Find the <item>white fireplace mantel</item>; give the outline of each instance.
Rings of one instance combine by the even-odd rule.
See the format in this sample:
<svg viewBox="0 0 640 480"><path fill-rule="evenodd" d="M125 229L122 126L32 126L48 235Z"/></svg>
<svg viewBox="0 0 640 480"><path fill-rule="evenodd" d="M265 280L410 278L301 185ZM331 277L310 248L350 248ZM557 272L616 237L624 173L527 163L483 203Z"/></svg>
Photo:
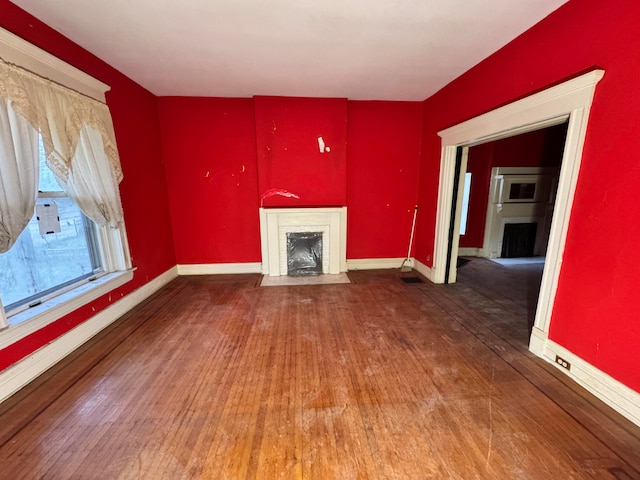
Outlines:
<svg viewBox="0 0 640 480"><path fill-rule="evenodd" d="M286 275L286 234L292 232L322 232L323 240L323 274L337 274L347 271L346 252L346 223L347 207L311 207L309 208L260 208L260 221L262 264L262 271L264 275L275 276Z"/></svg>

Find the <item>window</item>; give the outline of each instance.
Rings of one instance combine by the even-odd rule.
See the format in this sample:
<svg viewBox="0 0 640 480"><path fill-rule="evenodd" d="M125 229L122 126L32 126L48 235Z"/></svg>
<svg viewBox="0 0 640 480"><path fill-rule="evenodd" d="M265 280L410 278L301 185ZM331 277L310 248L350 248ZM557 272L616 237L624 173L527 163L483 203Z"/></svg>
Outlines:
<svg viewBox="0 0 640 480"><path fill-rule="evenodd" d="M469 207L470 193L472 173L470 172L465 172L464 183L462 203L460 228L459 235L465 235L467 226L468 218L468 211Z"/></svg>
<svg viewBox="0 0 640 480"><path fill-rule="evenodd" d="M12 248L7 252L0 255L0 296L5 306L5 313L10 316L39 303L53 295L94 278L104 272L100 253L101 248L95 223L86 217L59 185L50 169L46 165L44 147L40 138L39 189L37 205L54 205L59 219L59 232L41 233L37 214L35 214Z"/></svg>
<svg viewBox="0 0 640 480"><path fill-rule="evenodd" d="M0 241L0 307L0 349L5 347L131 280L133 276L118 185L123 178L109 109L105 103L105 93L110 87L4 30L0 28L0 84L12 88L0 88Z"/></svg>

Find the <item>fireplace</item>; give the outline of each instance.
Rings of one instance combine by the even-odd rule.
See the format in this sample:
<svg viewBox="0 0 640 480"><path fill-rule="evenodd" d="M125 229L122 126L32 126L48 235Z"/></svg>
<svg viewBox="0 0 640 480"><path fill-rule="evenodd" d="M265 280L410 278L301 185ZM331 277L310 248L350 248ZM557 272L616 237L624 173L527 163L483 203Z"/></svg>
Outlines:
<svg viewBox="0 0 640 480"><path fill-rule="evenodd" d="M346 271L346 207L314 207L310 208L260 208L260 222L262 261L262 273L271 276L287 275L289 268L287 258L288 245L287 240L288 234L294 233L313 234L320 238L321 251L316 255L322 260L316 267L317 273L330 274L338 274Z"/></svg>
<svg viewBox="0 0 640 480"><path fill-rule="evenodd" d="M505 223L504 230L501 253L501 258L511 258L530 257L534 256L534 251L537 229L537 223L532 222L526 223Z"/></svg>
<svg viewBox="0 0 640 480"><path fill-rule="evenodd" d="M322 243L323 232L289 232L287 235L287 274L291 276L317 275L322 274Z"/></svg>
<svg viewBox="0 0 640 480"><path fill-rule="evenodd" d="M545 255L550 232L558 170L554 168L522 167L494 167L492 171L492 178L490 188L491 193L488 206L482 256L490 258L509 258Z"/></svg>

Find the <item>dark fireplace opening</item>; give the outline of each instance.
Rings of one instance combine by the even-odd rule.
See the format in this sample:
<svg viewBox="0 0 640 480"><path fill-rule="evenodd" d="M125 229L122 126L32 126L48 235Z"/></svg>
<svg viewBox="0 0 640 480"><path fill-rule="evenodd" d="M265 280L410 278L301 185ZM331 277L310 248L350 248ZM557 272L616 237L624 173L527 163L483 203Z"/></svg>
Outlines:
<svg viewBox="0 0 640 480"><path fill-rule="evenodd" d="M291 276L316 275L322 274L322 232L293 232L287 234L287 273Z"/></svg>
<svg viewBox="0 0 640 480"><path fill-rule="evenodd" d="M534 256L534 251L537 228L537 223L511 223L505 225L501 255L502 258L512 258L529 257Z"/></svg>

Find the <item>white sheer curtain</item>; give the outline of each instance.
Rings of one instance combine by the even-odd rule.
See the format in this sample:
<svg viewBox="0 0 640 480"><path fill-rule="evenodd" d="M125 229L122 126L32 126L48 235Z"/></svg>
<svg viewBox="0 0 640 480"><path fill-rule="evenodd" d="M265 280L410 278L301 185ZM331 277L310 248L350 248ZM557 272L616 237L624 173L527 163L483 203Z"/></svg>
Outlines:
<svg viewBox="0 0 640 480"><path fill-rule="evenodd" d="M63 187L67 193L79 206L84 213L100 225L108 225L113 228L119 228L123 220L123 215L118 186L118 179L114 170L110 166L109 162L105 161L103 137L92 127L86 125L81 129L79 141L66 178L61 180Z"/></svg>
<svg viewBox="0 0 640 480"><path fill-rule="evenodd" d="M29 123L26 119L14 110L12 102L6 98L0 98L0 254L8 251L29 222L34 213L39 177L39 164L38 133Z"/></svg>
<svg viewBox="0 0 640 480"><path fill-rule="evenodd" d="M27 71L0 60L0 97L10 100L18 112L41 133L47 156L47 163L70 198L75 201L85 214L99 225L118 228L124 223L118 185L123 178L110 113L106 105Z"/></svg>

